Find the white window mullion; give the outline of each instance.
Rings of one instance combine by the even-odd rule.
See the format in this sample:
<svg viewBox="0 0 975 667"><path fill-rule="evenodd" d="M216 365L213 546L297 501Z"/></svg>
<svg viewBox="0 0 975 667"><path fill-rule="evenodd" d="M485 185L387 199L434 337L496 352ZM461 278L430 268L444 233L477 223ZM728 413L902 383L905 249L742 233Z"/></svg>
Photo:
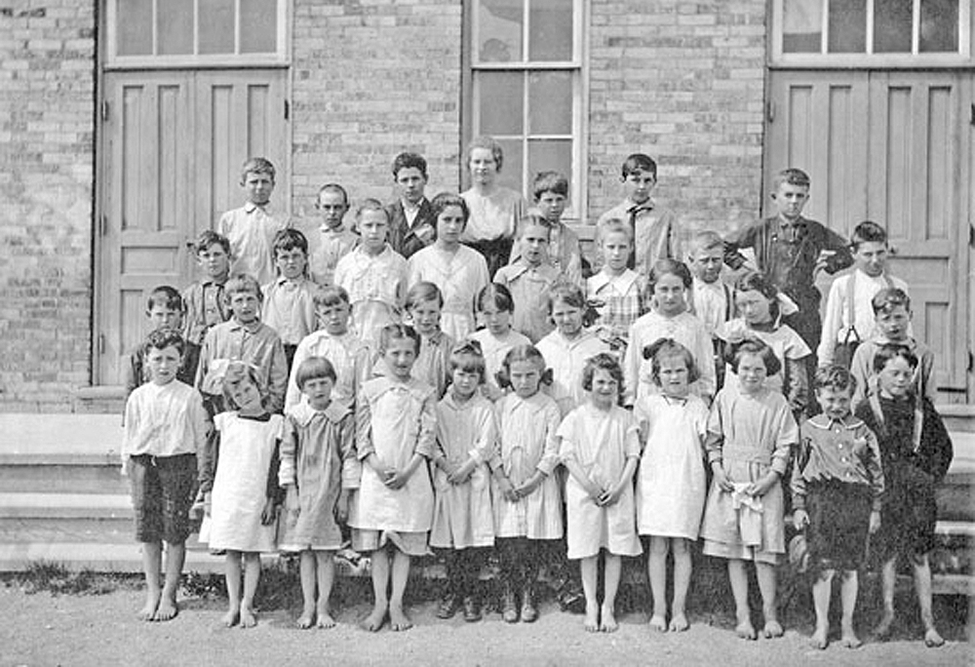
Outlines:
<svg viewBox="0 0 975 667"><path fill-rule="evenodd" d="M152 29L152 55L154 56L158 55L158 44L159 40L158 31L158 0L153 0L152 5L152 17L151 21Z"/></svg>
<svg viewBox="0 0 975 667"><path fill-rule="evenodd" d="M530 119L531 114L530 103L530 84L531 70L527 67L523 73L523 105L522 158L521 191L523 195L527 190L529 175L530 171L529 164L529 151L530 145L529 138L531 134Z"/></svg>
<svg viewBox="0 0 975 667"><path fill-rule="evenodd" d="M913 0L912 13L912 27L911 50L912 55L916 55L919 54L920 31L920 0Z"/></svg>
<svg viewBox="0 0 975 667"><path fill-rule="evenodd" d="M829 0L822 0L821 25L821 54L828 54L829 36ZM872 2L872 0L868 0L868 2Z"/></svg>
<svg viewBox="0 0 975 667"><path fill-rule="evenodd" d="M240 4L240 0L235 0L234 5L234 55L241 55L241 35Z"/></svg>

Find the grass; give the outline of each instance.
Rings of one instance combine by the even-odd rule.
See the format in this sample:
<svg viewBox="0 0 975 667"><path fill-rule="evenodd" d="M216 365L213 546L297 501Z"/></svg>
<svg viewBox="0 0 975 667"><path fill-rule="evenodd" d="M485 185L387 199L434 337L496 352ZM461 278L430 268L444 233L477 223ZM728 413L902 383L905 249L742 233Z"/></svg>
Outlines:
<svg viewBox="0 0 975 667"><path fill-rule="evenodd" d="M46 592L53 596L66 595L104 595L120 590L130 590L141 585L141 577L129 574L109 573L96 572L90 569L70 570L62 563L42 560L29 563L26 571L4 575L4 584L17 586L27 594Z"/></svg>

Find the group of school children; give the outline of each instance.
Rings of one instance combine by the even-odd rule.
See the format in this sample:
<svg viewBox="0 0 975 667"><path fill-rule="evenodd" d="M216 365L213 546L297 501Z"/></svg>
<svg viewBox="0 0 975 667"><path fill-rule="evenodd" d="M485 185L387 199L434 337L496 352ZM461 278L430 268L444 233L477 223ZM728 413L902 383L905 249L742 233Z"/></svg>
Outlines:
<svg viewBox="0 0 975 667"><path fill-rule="evenodd" d="M857 225L850 243L802 214L811 183L797 168L779 173L772 196L776 215L724 238L707 231L683 240L674 215L655 204L656 163L635 153L622 166L625 201L599 218L593 264L583 259L578 237L560 220L569 190L565 177L548 171L535 178L534 207L496 182L503 156L496 141L479 137L467 151L472 189L426 200L427 162L413 152L398 155L392 167L399 198L387 207L369 198L357 208L354 231L345 227L349 196L339 184L323 185L316 204L322 215L321 237L314 245L269 205L275 168L263 158L244 163L242 183L248 202L202 234L196 247L204 278L182 292L161 286L148 299L152 333L131 356L122 458L131 483L147 583L146 620L168 620L178 613L176 598L194 501L206 516L200 538L226 557L227 625L253 626L261 553L298 553L304 603L297 626L333 627L329 598L345 525L351 529L351 548L370 556L375 608L361 624L369 630L410 628L403 598L412 558L440 552L446 563L447 586L436 615L480 620L477 577L491 548L499 561L503 621L537 619L535 585L543 555L560 549L580 563L586 630L613 632L622 556L646 555L653 604L650 626L659 631L685 631L693 544L727 563L740 637L753 640L746 563L753 563L762 599L763 637L777 637L776 568L787 554L785 514L790 503L799 537L790 544L793 560L811 570L816 616L813 646L826 648L832 578L841 571L843 645L859 646L853 624L858 578L869 554L881 563L883 614L876 635L890 634L897 556L911 559L927 645L943 644L932 617L930 566L936 511L933 492L952 460L951 442L933 405L932 353L912 337L907 286L886 272L886 232L872 221ZM833 280L822 321L815 275L846 269L855 268ZM673 557L672 599L667 607L667 556ZM605 572L600 602L596 578L601 555ZM739 273L734 281L722 277L723 264Z"/></svg>

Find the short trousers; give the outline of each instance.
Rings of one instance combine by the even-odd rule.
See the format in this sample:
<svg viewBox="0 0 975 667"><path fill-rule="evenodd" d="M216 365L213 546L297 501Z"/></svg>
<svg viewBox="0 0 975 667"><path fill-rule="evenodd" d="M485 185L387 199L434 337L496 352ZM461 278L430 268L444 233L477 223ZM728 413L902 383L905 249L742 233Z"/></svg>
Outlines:
<svg viewBox="0 0 975 667"><path fill-rule="evenodd" d="M811 568L815 571L828 569L856 570L863 566L866 556L869 522L873 499L873 490L869 485L845 483L836 479L822 482L808 482L807 487L807 510L810 522L807 531L807 541Z"/></svg>
<svg viewBox="0 0 975 667"><path fill-rule="evenodd" d="M908 463L895 462L885 468L885 489L884 504L881 514L881 526L870 542L872 555L883 562L900 555L920 556L931 551L935 545L935 532L937 517L937 507L935 495L935 483L930 475Z"/></svg>
<svg viewBox="0 0 975 667"><path fill-rule="evenodd" d="M131 494L135 515L135 537L138 542L156 542L163 541L173 544L184 543L190 534L189 512L194 500L197 478L197 463L195 454L182 454L173 456L157 457L150 455L132 456L129 474Z"/></svg>
<svg viewBox="0 0 975 667"><path fill-rule="evenodd" d="M358 552L371 552L382 548L391 543L402 552L410 556L426 556L432 554L428 548L428 532L410 532L387 530L361 529L353 528L352 535L352 548Z"/></svg>

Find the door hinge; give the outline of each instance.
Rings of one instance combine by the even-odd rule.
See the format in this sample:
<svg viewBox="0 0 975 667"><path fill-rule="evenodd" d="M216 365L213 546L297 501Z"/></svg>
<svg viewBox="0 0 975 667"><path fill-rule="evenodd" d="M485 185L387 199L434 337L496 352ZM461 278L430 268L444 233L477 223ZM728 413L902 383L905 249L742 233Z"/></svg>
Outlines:
<svg viewBox="0 0 975 667"><path fill-rule="evenodd" d="M775 118L776 110L775 101L769 100L766 104L766 119L769 124L773 123Z"/></svg>
<svg viewBox="0 0 975 667"><path fill-rule="evenodd" d="M99 235L103 237L107 235L108 229L108 222L107 215L102 214L99 219Z"/></svg>
<svg viewBox="0 0 975 667"><path fill-rule="evenodd" d="M110 110L109 103L107 100L103 100L101 107L101 120L108 123Z"/></svg>
<svg viewBox="0 0 975 667"><path fill-rule="evenodd" d="M975 367L975 356L970 349L968 352L968 358L967 373L971 373Z"/></svg>
<svg viewBox="0 0 975 667"><path fill-rule="evenodd" d="M98 334L98 354L105 354L106 348L106 341L105 334Z"/></svg>
<svg viewBox="0 0 975 667"><path fill-rule="evenodd" d="M284 118L285 120L289 120L290 116L290 104L288 100L284 100Z"/></svg>
<svg viewBox="0 0 975 667"><path fill-rule="evenodd" d="M971 125L975 125L975 103L970 104L970 123Z"/></svg>

